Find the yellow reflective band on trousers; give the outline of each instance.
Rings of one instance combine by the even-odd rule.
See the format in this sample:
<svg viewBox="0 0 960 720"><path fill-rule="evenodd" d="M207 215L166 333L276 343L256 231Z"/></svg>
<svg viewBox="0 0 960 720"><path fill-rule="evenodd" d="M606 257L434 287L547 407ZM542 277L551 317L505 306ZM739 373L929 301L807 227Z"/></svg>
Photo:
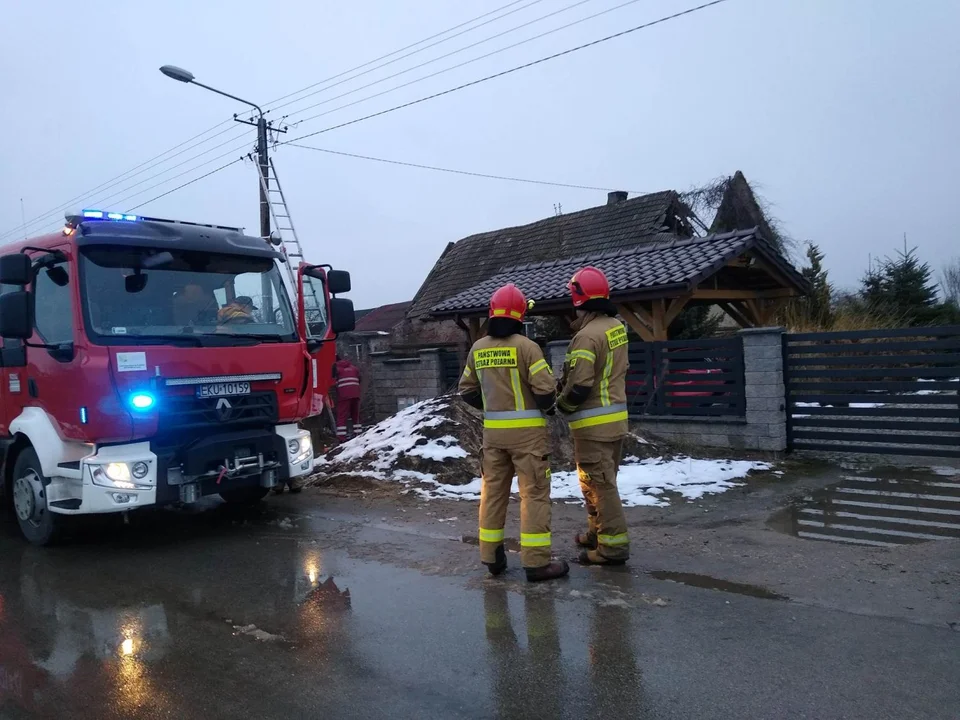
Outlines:
<svg viewBox="0 0 960 720"><path fill-rule="evenodd" d="M480 527L479 532L479 540L483 542L498 543L503 542L505 534L504 529L488 529Z"/></svg>
<svg viewBox="0 0 960 720"><path fill-rule="evenodd" d="M547 547L551 545L551 533L539 533L537 534L521 533L520 541L521 547Z"/></svg>
<svg viewBox="0 0 960 720"><path fill-rule="evenodd" d="M537 427L545 427L548 423L540 410L519 410L517 411L494 411L486 412L484 418L484 427L488 429L507 429Z"/></svg>
<svg viewBox="0 0 960 720"><path fill-rule="evenodd" d="M608 535L599 534L597 537L599 544L610 546L620 546L629 544L628 533L620 533L622 534Z"/></svg>

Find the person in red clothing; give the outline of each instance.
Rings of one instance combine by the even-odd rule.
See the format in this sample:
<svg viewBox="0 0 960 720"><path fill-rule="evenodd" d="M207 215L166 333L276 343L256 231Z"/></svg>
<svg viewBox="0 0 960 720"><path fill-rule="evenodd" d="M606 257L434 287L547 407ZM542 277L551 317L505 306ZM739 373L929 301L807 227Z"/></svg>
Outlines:
<svg viewBox="0 0 960 720"><path fill-rule="evenodd" d="M337 436L339 442L345 442L348 437L348 420L352 426L352 437L363 431L360 422L360 406L361 390L359 369L349 360L338 355L333 368L333 376L336 382L337 394L336 408Z"/></svg>

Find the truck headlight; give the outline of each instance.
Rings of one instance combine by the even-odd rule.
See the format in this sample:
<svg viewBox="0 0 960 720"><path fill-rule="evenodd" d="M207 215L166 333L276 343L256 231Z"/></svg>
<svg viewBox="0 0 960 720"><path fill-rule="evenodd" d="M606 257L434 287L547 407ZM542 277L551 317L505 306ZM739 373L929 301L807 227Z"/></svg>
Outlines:
<svg viewBox="0 0 960 720"><path fill-rule="evenodd" d="M306 435L298 440L295 439L288 441L288 448L291 459L291 463L295 465L300 463L308 459L312 453L312 443L310 435Z"/></svg>
<svg viewBox="0 0 960 720"><path fill-rule="evenodd" d="M135 485L131 480L131 475L129 466L125 463L118 463L116 462L103 465L95 465L91 466L91 477L94 484L107 487L126 489L134 489Z"/></svg>
<svg viewBox="0 0 960 720"><path fill-rule="evenodd" d="M114 462L101 465L91 465L90 469L92 482L97 485L107 487L127 490L140 489L149 489L151 485L138 484L133 481L142 480L149 474L149 466L147 462L139 461L131 464L124 462Z"/></svg>

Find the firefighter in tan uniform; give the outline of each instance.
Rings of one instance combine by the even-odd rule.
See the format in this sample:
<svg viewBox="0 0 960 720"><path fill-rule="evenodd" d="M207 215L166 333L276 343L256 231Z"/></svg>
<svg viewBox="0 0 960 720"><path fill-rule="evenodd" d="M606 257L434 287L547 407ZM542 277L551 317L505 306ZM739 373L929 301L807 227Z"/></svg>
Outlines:
<svg viewBox="0 0 960 720"><path fill-rule="evenodd" d="M551 523L549 446L546 413L553 413L556 396L556 382L539 346L523 335L522 321L528 308L524 295L515 285L507 284L491 296L487 336L477 341L471 349L459 386L460 393L465 402L484 412L484 431L481 464L482 481L479 537L482 561L493 575L501 574L508 568L503 544L507 511L513 476L519 479L521 524L521 560L529 581L547 580L564 576L570 571L567 562L551 560Z"/></svg>
<svg viewBox="0 0 960 720"><path fill-rule="evenodd" d="M588 531L575 537L577 544L585 548L578 560L585 564L623 564L630 554L626 522L617 486L617 474L621 457L623 439L628 431L625 379L628 367L627 331L616 317L616 310L610 300L609 282L599 269L587 266L576 273L569 285L577 317L572 326L576 333L569 346L557 406L566 417L573 437L578 476L588 512Z"/></svg>

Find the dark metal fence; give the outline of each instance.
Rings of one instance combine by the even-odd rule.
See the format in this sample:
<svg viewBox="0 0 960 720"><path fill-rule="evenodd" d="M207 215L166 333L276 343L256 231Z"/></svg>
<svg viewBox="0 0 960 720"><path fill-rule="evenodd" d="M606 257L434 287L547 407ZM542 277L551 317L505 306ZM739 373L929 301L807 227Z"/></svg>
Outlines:
<svg viewBox="0 0 960 720"><path fill-rule="evenodd" d="M743 348L741 337L733 338L651 342L631 342L629 346L630 369L627 376L628 408L632 416L652 415L705 416L745 416Z"/></svg>
<svg viewBox="0 0 960 720"><path fill-rule="evenodd" d="M960 384L960 326L887 330L790 334L783 336L784 379L786 390L788 445L790 449L950 457L960 457L960 408L957 391Z"/></svg>

